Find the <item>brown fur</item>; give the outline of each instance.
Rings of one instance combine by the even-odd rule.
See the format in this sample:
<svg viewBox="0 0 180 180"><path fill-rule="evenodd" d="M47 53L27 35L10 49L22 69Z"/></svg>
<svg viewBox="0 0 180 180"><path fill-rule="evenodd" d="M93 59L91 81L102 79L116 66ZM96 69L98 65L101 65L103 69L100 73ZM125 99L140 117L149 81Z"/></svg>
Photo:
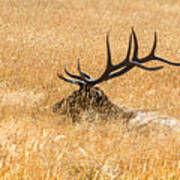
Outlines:
<svg viewBox="0 0 180 180"><path fill-rule="evenodd" d="M71 117L73 122L80 121L81 118L82 120L83 112L87 112L89 117L92 115L95 117L92 119L96 119L95 118L98 113L98 118L103 120L120 118L125 120L126 121L131 118L135 117L135 113L127 108L119 107L110 101L109 99L100 88L96 87L91 87L93 88L85 89L85 88L78 90L74 91L72 94L58 102L53 106L53 112L56 112L60 114L65 114Z"/></svg>
<svg viewBox="0 0 180 180"><path fill-rule="evenodd" d="M100 120L104 121L105 120L120 120L122 124L125 127L130 130L134 129L144 133L150 130L154 130L161 131L166 129L180 132L180 125L179 121L170 117L160 115L159 113L153 110L141 110L129 109L125 107L120 107L111 102L101 89L97 87L92 87L88 89L84 88L74 91L72 94L58 102L53 106L53 112L71 117L72 122L79 122L82 120L91 121Z"/></svg>

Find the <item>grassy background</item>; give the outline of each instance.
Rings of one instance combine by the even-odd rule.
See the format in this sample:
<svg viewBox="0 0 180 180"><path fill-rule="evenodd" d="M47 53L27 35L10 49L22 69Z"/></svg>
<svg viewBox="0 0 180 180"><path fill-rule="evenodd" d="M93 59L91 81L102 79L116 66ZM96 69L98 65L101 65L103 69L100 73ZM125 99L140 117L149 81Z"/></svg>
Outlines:
<svg viewBox="0 0 180 180"><path fill-rule="evenodd" d="M179 22L180 16L180 2L176 0L153 0L149 1L141 0L104 0L100 1L94 0L11 0L5 1L0 0L0 125L0 172L2 179L88 179L146 179L151 178L178 179L180 175L180 145L174 136L169 135L165 137L162 135L154 136L150 138L134 134L124 133L117 122L102 124L91 124L85 123L74 125L63 123L64 118L51 113L51 106L56 102L70 93L78 87L61 81L57 77L57 72L62 71L65 63L71 72L76 72L77 59L80 58L83 69L97 78L105 68L106 56L105 36L109 31L113 60L114 64L120 62L125 56L131 27L134 27L138 37L140 49L139 55L144 56L150 51L153 41L153 34L155 30L158 34L158 43L156 54L173 61L180 62L180 26ZM100 86L114 103L128 107L148 109L157 109L162 113L180 119L180 68L166 65L164 69L153 73L136 68L122 76L101 84ZM161 64L153 62L148 65Z"/></svg>

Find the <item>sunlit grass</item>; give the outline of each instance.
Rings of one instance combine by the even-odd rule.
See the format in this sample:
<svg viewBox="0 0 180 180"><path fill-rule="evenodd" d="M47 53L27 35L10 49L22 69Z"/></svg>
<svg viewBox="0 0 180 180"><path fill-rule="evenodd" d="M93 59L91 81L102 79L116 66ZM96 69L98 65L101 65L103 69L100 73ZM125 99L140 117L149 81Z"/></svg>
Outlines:
<svg viewBox="0 0 180 180"><path fill-rule="evenodd" d="M180 5L179 1L163 0L156 1L130 0L126 1L122 0L113 1L107 0L98 1L94 0L32 0L26 1L12 0L4 1L0 0L0 121L0 179L106 179L178 179L180 175L180 145L176 134L151 134L150 138L133 132L124 132L118 121L110 121L106 123L83 123L72 125L69 119L56 115L51 112L52 105L69 94L77 87L57 79L57 72L62 71L65 63L71 72L76 72L77 59L80 58L83 69L96 77L101 74L104 69L106 61L105 33L110 32L110 40L112 52L113 62L118 63L124 58L127 47L129 34L132 26L137 33L140 49L139 56L144 56L150 51L153 41L153 33L157 30L158 37L157 54L170 60L178 62L180 58L179 33ZM180 119L180 72L179 67L171 67L166 64L164 69L153 73L141 70L136 68L127 74L102 84L100 86L114 103L129 107L145 109L155 109L164 114ZM160 63L150 63L155 65Z"/></svg>

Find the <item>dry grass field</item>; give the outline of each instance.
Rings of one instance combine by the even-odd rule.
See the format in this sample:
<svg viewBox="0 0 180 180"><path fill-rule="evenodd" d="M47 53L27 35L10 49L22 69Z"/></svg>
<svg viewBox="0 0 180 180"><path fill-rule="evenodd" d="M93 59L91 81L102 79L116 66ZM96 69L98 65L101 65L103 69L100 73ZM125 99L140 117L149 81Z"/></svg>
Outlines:
<svg viewBox="0 0 180 180"><path fill-rule="evenodd" d="M53 113L51 109L52 105L75 90L76 86L61 81L57 76L57 71L62 72L65 63L71 72L76 72L77 57L81 59L82 68L97 78L105 68L106 58L106 50L105 39L106 33L110 31L110 40L114 64L121 61L124 57L128 43L128 38L133 26L140 42L140 56L144 56L150 51L153 41L153 33L157 30L158 37L157 54L172 61L180 62L180 0L174 0L100 0L0 0L0 179L13 180L17 179L38 180L54 179L65 180L75 179L84 180L117 180L124 179L135 180L148 179L176 180L180 179L180 144L176 134L157 134L151 133L149 137L133 132L125 132L118 121L113 121L94 123L83 122L71 125L70 120ZM164 69L152 73L136 68L124 75L99 85L115 104L134 108L147 109L156 109L163 114L173 117L180 120L180 68L166 65ZM161 64L153 62L150 65Z"/></svg>

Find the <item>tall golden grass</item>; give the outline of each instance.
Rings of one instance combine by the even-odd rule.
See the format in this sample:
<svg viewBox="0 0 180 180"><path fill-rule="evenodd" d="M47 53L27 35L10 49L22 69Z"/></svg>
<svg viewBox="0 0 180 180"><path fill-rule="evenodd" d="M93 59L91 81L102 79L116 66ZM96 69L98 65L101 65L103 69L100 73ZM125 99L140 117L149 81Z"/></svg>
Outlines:
<svg viewBox="0 0 180 180"><path fill-rule="evenodd" d="M106 58L105 35L109 31L113 60L114 64L121 61L125 55L130 31L132 26L137 33L140 45L140 56L146 55L152 47L154 30L158 32L158 39L157 54L170 60L180 62L180 22L180 1L162 0L157 1L133 0L43 0L9 0L5 1L0 0L0 121L0 175L1 179L95 179L180 179L180 145L175 134L152 134L148 137L131 132L125 132L120 126L119 122L96 123L89 123L85 122L73 125L66 123L66 119L51 112L51 106L56 102L70 93L77 87L59 80L56 74L63 69L63 64L67 65L69 70L76 72L77 58L80 58L83 69L96 77L102 72L105 66ZM162 113L180 119L180 67L171 67L166 64L163 70L151 73L136 68L127 74L100 85L109 97L117 104L135 108L156 109Z"/></svg>

